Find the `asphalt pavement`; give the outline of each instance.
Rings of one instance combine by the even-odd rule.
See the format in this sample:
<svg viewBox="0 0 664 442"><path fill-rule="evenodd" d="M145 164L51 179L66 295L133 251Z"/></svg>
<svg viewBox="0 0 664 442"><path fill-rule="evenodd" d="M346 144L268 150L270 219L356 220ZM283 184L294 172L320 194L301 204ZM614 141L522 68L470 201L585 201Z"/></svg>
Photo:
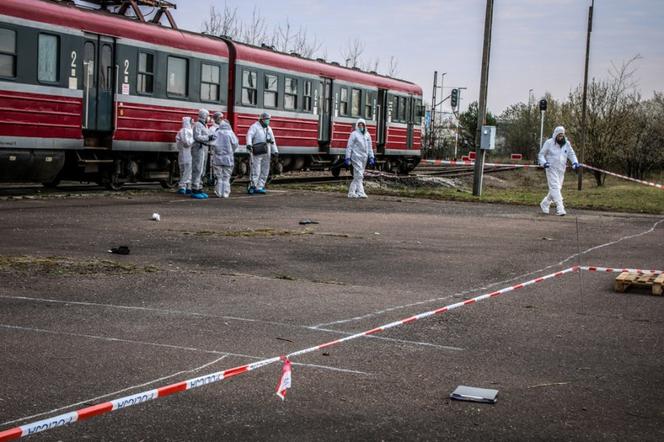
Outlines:
<svg viewBox="0 0 664 442"><path fill-rule="evenodd" d="M367 200L349 200L341 194L276 189L264 196L248 196L235 187L230 199L199 201L158 190L68 195L51 194L0 201L0 342L1 348L0 431L93 404L320 344L579 264L663 269L664 217L571 210L567 217L544 216L535 207L438 201L372 196ZM617 294L612 289L614 274L575 273L368 337L293 358L293 385L283 402L274 394L282 364L274 364L213 384L30 436L34 440L206 441L211 440L664 440L664 298L641 293ZM460 384L499 390L498 403L491 405L449 400L449 394ZM128 246L130 255L110 254L110 248ZM306 218L319 224L300 225Z"/></svg>

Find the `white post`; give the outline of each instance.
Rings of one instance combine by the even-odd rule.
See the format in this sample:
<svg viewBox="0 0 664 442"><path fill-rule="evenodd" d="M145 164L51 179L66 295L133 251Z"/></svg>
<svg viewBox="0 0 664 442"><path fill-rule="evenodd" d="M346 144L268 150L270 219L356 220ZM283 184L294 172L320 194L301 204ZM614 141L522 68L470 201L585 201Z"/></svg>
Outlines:
<svg viewBox="0 0 664 442"><path fill-rule="evenodd" d="M545 111L542 110L541 113L541 120L540 137L540 141L539 146L540 150L541 150L543 143L543 131L544 119Z"/></svg>

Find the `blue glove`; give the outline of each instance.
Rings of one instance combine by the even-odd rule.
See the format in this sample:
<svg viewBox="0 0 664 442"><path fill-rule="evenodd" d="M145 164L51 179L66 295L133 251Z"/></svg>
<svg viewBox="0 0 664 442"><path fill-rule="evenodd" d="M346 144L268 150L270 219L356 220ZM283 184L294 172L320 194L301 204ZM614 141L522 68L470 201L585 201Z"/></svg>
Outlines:
<svg viewBox="0 0 664 442"><path fill-rule="evenodd" d="M375 165L375 159L376 158L373 157L369 158L368 163L369 166L372 167Z"/></svg>
<svg viewBox="0 0 664 442"><path fill-rule="evenodd" d="M217 138L215 134L210 134L209 137L209 141L213 141L217 139L215 138Z"/></svg>
<svg viewBox="0 0 664 442"><path fill-rule="evenodd" d="M549 168L550 166L549 162L545 162L542 167L545 169Z"/></svg>
<svg viewBox="0 0 664 442"><path fill-rule="evenodd" d="M572 165L572 169L576 171L576 170L580 168L581 166L578 162L574 162Z"/></svg>
<svg viewBox="0 0 664 442"><path fill-rule="evenodd" d="M344 162L344 166L347 167L349 167L351 164L351 159L349 158L345 158Z"/></svg>

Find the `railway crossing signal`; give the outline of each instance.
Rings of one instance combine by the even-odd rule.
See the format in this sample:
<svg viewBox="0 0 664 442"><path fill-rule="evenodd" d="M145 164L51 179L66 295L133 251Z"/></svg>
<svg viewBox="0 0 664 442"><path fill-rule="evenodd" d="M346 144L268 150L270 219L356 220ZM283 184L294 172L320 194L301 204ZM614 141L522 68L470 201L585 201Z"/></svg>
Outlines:
<svg viewBox="0 0 664 442"><path fill-rule="evenodd" d="M458 105L459 89L455 88L456 89L452 89L450 98L450 102L452 109L456 109Z"/></svg>

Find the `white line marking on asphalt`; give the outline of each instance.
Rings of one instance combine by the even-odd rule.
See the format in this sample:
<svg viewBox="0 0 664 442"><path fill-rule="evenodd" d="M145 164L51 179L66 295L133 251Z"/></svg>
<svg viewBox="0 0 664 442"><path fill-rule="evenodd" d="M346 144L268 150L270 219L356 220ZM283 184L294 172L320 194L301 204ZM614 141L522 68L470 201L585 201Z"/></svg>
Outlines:
<svg viewBox="0 0 664 442"><path fill-rule="evenodd" d="M141 388L171 378L188 373L195 373L216 363L228 357L230 355L226 354L218 358L197 368L181 371L159 378L148 381L147 382L129 387L99 396L81 401L48 411L2 423L0 423L0 427L35 418L48 414L59 412L70 408L89 403L98 401L105 398L129 391L137 388Z"/></svg>
<svg viewBox="0 0 664 442"><path fill-rule="evenodd" d="M492 283L483 287L473 288L449 295L392 307L385 309L346 319L313 325L309 328L315 329L362 320L393 311L429 303L441 301L475 292L486 290L497 285L501 285L525 278L552 268L560 266L569 261L577 257L599 249L613 245L625 240L634 238L654 232L655 228L664 221L664 217L653 224L650 229L636 234L625 236L613 241L591 247L579 253L576 253L555 264L552 264L537 270L522 274L509 279Z"/></svg>
<svg viewBox="0 0 664 442"><path fill-rule="evenodd" d="M232 321L256 323L272 325L284 327L301 329L345 335L351 335L355 333L329 329L270 321L263 320L230 316L223 316L177 310L171 310L137 306L131 306L107 304L82 301L69 301L44 298L37 298L17 296L0 295L0 299L9 299L70 305L77 305L89 307L98 307L129 310L147 311L149 312L211 318L217 318ZM366 338L376 339L414 345L431 347L446 350L453 350L458 351L464 349L456 347L447 346L425 342L412 341L378 336L366 336Z"/></svg>

